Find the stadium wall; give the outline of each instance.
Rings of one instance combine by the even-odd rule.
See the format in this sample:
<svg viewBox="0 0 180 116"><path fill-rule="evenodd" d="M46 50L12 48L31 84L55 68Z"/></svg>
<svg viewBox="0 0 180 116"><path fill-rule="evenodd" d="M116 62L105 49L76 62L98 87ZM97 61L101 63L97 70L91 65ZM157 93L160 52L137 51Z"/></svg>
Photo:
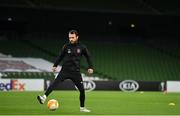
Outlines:
<svg viewBox="0 0 180 116"><path fill-rule="evenodd" d="M128 80L120 81L97 81L87 80L89 81L84 81L84 87L86 91L99 90L100 90L121 91L131 92L138 91L160 91L164 90L162 84L162 82L158 81L153 82L141 81ZM56 90L76 90L76 88L73 83L72 81L68 80L60 84L56 87ZM52 81L48 80L45 80L45 89L50 85Z"/></svg>

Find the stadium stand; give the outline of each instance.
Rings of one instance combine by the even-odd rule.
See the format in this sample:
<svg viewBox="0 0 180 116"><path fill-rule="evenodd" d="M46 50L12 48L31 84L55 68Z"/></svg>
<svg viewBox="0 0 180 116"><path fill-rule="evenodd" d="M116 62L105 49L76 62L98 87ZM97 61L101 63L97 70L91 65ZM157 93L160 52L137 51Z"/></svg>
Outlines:
<svg viewBox="0 0 180 116"><path fill-rule="evenodd" d="M95 65L97 66L97 70L98 70L108 75L111 75L114 79L118 79L122 80L125 79L146 80L169 80L178 79L179 59L173 57L168 55L163 52L160 52L159 50L151 48L150 47L140 43L119 43L115 44L115 43L111 44L107 43L99 43L99 45L98 46L96 42L96 48L97 52L93 51L93 53L100 52L96 54L99 57L95 57ZM95 46L94 48L91 49L95 49Z"/></svg>
<svg viewBox="0 0 180 116"><path fill-rule="evenodd" d="M115 80L120 80L129 79L150 81L167 80L178 80L180 66L179 41L170 42L171 36L179 36L179 14L180 12L178 7L180 2L176 0L176 2L172 2L160 0L159 1L147 0L122 0L118 1L116 0L106 1L100 0L96 1L88 0L79 0L75 2L71 0L5 0L1 0L0 3L0 36L2 35L9 36L4 39L0 39L0 53L17 57L40 57L53 62L58 54L65 41L58 39L59 34L54 36L54 33L65 33L72 27L78 28L82 33L82 34L95 36L100 35L104 35L92 40L82 40L87 45L91 52L95 67L95 74L103 78L107 78ZM144 41L149 37L153 38L160 35L164 37L169 36L168 41L157 39L145 42L137 41L125 42L118 40L125 40L120 36L115 39L112 35L115 34L119 35L122 34L132 36L137 35L143 37ZM85 72L86 66L82 60L82 68ZM15 33L20 37L15 37L10 33ZM34 32L40 34L37 36L36 34L31 36ZM105 40L102 36L107 36L109 35ZM131 25L135 25L132 29ZM30 35L26 34L30 33Z"/></svg>
<svg viewBox="0 0 180 116"><path fill-rule="evenodd" d="M95 74L102 78L107 78L115 80L119 80L130 79L144 81L156 81L173 80L177 80L179 79L180 59L173 56L169 55L165 52L163 52L158 49L151 47L146 43L138 42L118 42L96 41L82 41L87 45L91 52L95 67ZM61 47L64 43L64 41L47 39L44 39L42 45L42 40L34 39L29 40L21 40L17 41L11 40L1 40L0 45L1 52L11 54L14 56L29 57L27 56L36 57L41 57L53 62L58 54ZM84 72L86 65L83 59L82 64L82 68ZM12 46L11 48L5 47L5 45Z"/></svg>
<svg viewBox="0 0 180 116"><path fill-rule="evenodd" d="M180 51L180 46L179 39L175 38L172 37L169 41L169 38L164 37L164 38L159 39L155 38L151 39L153 38L149 38L149 42L147 44L151 47L156 49L169 55L176 58L180 58L180 54L179 49Z"/></svg>

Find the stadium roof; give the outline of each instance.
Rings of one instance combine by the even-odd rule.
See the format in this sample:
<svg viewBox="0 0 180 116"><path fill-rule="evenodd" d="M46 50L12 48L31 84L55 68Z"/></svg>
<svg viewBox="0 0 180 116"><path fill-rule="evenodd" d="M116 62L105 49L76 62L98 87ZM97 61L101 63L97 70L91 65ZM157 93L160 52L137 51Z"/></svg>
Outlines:
<svg viewBox="0 0 180 116"><path fill-rule="evenodd" d="M98 12L118 12L122 13L139 14L144 14L163 15L178 15L180 14L180 10L179 5L180 7L180 1L178 0L95 0L75 0L77 1L71 0L0 0L0 7L7 7L7 8L11 7L26 8L45 9L67 10L74 11L79 11Z"/></svg>

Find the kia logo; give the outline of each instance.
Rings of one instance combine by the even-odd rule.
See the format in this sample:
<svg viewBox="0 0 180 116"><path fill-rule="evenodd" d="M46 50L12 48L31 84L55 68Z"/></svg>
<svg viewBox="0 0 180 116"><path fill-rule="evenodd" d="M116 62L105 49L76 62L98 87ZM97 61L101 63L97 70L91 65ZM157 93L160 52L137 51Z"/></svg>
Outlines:
<svg viewBox="0 0 180 116"><path fill-rule="evenodd" d="M96 86L95 82L94 82L90 80L84 80L83 83L85 91L88 92L93 90L97 87ZM78 88L76 87L75 85L76 89Z"/></svg>
<svg viewBox="0 0 180 116"><path fill-rule="evenodd" d="M120 81L119 88L123 91L130 92L134 92L138 90L139 89L139 85L136 81L132 80L125 80L121 82Z"/></svg>
<svg viewBox="0 0 180 116"><path fill-rule="evenodd" d="M90 80L85 80L87 81L83 81L84 89L87 91L91 91L95 89L96 88L96 84L92 81Z"/></svg>

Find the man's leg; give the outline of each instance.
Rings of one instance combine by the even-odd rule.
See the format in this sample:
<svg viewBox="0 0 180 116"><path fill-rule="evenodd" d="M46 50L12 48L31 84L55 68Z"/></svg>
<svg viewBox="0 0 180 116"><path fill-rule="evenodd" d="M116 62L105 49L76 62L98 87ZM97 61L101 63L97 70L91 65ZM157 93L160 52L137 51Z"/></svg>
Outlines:
<svg viewBox="0 0 180 116"><path fill-rule="evenodd" d="M63 76L59 74L58 75L57 77L53 82L47 89L44 95L40 96L41 95L37 96L37 98L40 104L45 104L43 103L47 100L46 99L48 96L55 88L59 83L63 81Z"/></svg>
<svg viewBox="0 0 180 116"><path fill-rule="evenodd" d="M86 108L85 107L85 92L83 84L82 77L80 76L78 77L77 77L72 80L78 89L80 93L79 100L80 98L80 111L85 112L89 112L91 111Z"/></svg>
<svg viewBox="0 0 180 116"><path fill-rule="evenodd" d="M82 80L81 82L77 83L75 83L75 84L78 89L80 93L79 100L80 98L80 107L84 107L85 105L84 106L85 100L85 92Z"/></svg>

